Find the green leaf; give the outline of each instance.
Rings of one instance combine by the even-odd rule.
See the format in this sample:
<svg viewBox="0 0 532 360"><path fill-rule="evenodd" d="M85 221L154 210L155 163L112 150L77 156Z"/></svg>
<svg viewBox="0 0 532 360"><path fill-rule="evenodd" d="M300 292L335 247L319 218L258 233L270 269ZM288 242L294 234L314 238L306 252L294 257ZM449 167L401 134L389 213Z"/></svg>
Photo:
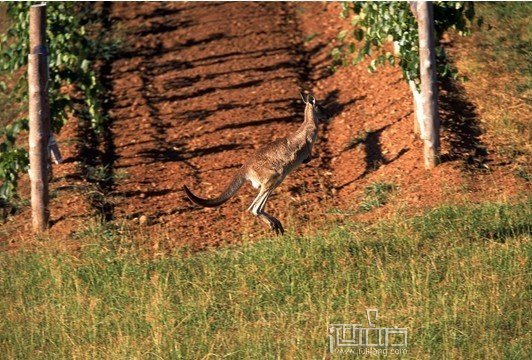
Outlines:
<svg viewBox="0 0 532 360"><path fill-rule="evenodd" d="M338 37L337 35L338 40L343 41L346 36L348 32L347 30L342 30L338 35Z"/></svg>
<svg viewBox="0 0 532 360"><path fill-rule="evenodd" d="M361 41L364 37L364 31L362 29L358 28L354 30L354 36L357 41Z"/></svg>
<svg viewBox="0 0 532 360"><path fill-rule="evenodd" d="M83 71L86 72L88 71L90 63L91 62L85 59L81 62L81 66L80 66Z"/></svg>
<svg viewBox="0 0 532 360"><path fill-rule="evenodd" d="M334 59L338 59L342 56L340 55L342 54L340 49L336 47L337 48L333 48L332 52L331 50L331 55L333 58Z"/></svg>

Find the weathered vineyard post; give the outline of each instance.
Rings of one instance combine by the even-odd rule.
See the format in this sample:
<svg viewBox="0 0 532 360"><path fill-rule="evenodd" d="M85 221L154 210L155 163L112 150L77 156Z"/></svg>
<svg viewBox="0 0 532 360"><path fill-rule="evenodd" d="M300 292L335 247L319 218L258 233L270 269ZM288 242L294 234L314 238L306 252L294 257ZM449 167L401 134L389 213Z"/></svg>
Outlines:
<svg viewBox="0 0 532 360"><path fill-rule="evenodd" d="M422 106L423 108L423 122L419 124L420 128L421 138L424 144L424 164L427 169L432 169L438 164L439 160L440 136L439 137L440 125L438 110L438 97L436 75L435 38L433 7L432 1L421 1L417 3L417 14L419 33L419 52Z"/></svg>
<svg viewBox="0 0 532 360"><path fill-rule="evenodd" d="M48 76L48 68L46 38L46 4L30 6L30 28L29 32L30 38L30 49L28 65L29 116L29 150L31 193L32 221L34 232L41 232L48 228L49 220L49 213L48 168L49 158L48 143L50 136L50 115L47 90Z"/></svg>

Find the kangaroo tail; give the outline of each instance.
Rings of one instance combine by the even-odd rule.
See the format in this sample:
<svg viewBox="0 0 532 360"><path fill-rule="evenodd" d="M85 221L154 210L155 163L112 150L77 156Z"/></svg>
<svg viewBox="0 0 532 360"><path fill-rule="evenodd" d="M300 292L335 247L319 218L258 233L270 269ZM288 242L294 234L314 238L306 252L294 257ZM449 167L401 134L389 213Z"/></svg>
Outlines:
<svg viewBox="0 0 532 360"><path fill-rule="evenodd" d="M234 177L230 183L220 196L213 199L204 199L199 197L195 195L190 191L186 185L183 186L183 189L190 200L194 203L200 206L205 207L216 207L221 205L234 196L244 183L246 178L240 170Z"/></svg>

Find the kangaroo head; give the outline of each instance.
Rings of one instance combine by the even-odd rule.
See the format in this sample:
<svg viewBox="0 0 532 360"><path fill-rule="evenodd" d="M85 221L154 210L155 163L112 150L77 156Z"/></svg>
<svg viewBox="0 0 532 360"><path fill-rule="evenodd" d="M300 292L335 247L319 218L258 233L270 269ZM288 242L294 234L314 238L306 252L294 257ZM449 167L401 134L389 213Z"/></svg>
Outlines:
<svg viewBox="0 0 532 360"><path fill-rule="evenodd" d="M305 116L309 116L312 115L313 119L318 123L325 121L327 117L325 113L325 109L320 105L317 102L313 95L309 94L305 98L303 94L300 93L302 99L306 106L305 112Z"/></svg>

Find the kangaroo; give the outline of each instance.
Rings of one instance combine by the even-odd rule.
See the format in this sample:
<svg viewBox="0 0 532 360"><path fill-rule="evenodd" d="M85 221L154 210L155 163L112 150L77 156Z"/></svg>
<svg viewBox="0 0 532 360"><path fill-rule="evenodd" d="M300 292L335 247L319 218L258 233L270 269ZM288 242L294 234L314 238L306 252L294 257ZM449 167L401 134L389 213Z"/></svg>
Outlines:
<svg viewBox="0 0 532 360"><path fill-rule="evenodd" d="M216 207L221 205L237 193L246 180L250 181L253 187L259 189L259 193L248 209L253 215L258 217L269 226L276 235L284 235L284 229L281 222L273 216L264 211L267 200L276 187L280 185L286 176L302 164L310 161L312 157L312 148L317 136L319 123L324 119L322 107L316 103L315 97L308 95L306 99L300 94L305 104L304 120L300 127L292 134L287 137L278 139L256 151L242 166L236 173L226 189L217 197L213 199L203 199L193 194L186 185L182 187L189 199L194 203L203 207Z"/></svg>

